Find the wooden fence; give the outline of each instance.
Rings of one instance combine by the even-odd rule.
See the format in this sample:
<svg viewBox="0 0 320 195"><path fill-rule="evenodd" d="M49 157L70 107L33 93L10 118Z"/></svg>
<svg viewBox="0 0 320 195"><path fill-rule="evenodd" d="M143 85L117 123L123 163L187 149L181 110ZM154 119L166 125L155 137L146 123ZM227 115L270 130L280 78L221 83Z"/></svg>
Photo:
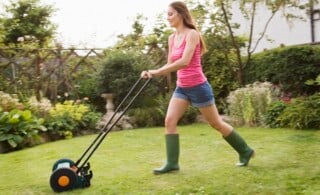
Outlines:
<svg viewBox="0 0 320 195"><path fill-rule="evenodd" d="M96 71L95 63L100 59L104 57L103 49L91 48L93 49L79 49L49 48L34 49L22 48L0 48L0 90L12 94L21 92L35 95L39 99L43 95L55 102L59 92L62 91L66 92L74 91L76 85L75 80L86 76L85 74Z"/></svg>

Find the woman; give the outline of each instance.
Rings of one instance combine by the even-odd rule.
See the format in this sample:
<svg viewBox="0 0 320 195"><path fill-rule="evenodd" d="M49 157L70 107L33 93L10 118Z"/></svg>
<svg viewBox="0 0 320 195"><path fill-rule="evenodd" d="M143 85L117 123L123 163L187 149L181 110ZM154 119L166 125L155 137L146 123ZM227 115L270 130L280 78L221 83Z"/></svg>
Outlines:
<svg viewBox="0 0 320 195"><path fill-rule="evenodd" d="M197 107L208 122L212 127L220 132L225 140L239 153L239 162L236 166L244 166L248 165L250 159L254 154L254 150L249 147L241 136L228 124L222 120L216 108L212 89L205 76L202 70L201 61L201 56L206 50L205 44L200 34L195 25L188 9L183 2L177 1L171 3L168 8L167 19L171 27L175 28L175 32L169 36L168 42L169 48L167 63L159 69L142 71L141 78L151 78L155 76L165 75L173 71L177 71L177 86L170 100L165 121L165 134L167 157L167 162L161 167L153 170L155 174L161 174L179 170L179 135L177 129L178 120L183 116L189 105Z"/></svg>

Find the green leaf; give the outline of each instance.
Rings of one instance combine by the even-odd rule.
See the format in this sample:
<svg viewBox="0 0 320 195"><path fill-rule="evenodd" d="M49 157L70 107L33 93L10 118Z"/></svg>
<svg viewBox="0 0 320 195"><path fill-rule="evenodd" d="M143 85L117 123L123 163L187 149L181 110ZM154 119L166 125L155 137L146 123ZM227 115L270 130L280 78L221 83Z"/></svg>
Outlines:
<svg viewBox="0 0 320 195"><path fill-rule="evenodd" d="M41 125L40 127L39 125L39 129L42 131L47 131L47 128L46 127Z"/></svg>
<svg viewBox="0 0 320 195"><path fill-rule="evenodd" d="M37 122L38 125L42 125L43 124L45 120L43 118L39 118L37 121Z"/></svg>
<svg viewBox="0 0 320 195"><path fill-rule="evenodd" d="M4 141L9 140L13 138L13 135L9 134L0 134L0 141Z"/></svg>
<svg viewBox="0 0 320 195"><path fill-rule="evenodd" d="M17 143L12 139L9 139L8 142L10 145L11 146L14 148L17 147Z"/></svg>
<svg viewBox="0 0 320 195"><path fill-rule="evenodd" d="M20 119L19 121L20 115L21 114L15 114L8 120L9 124L15 124L19 123Z"/></svg>
<svg viewBox="0 0 320 195"><path fill-rule="evenodd" d="M22 136L18 135L14 135L12 140L14 140L17 144L22 142L24 139Z"/></svg>
<svg viewBox="0 0 320 195"><path fill-rule="evenodd" d="M2 114L1 112L0 119L0 123L4 123L7 119L8 117L8 112L3 112Z"/></svg>
<svg viewBox="0 0 320 195"><path fill-rule="evenodd" d="M315 85L315 81L313 80L308 80L304 83L307 85Z"/></svg>
<svg viewBox="0 0 320 195"><path fill-rule="evenodd" d="M26 110L22 112L22 118L27 121L30 121L32 118L32 114L30 110Z"/></svg>

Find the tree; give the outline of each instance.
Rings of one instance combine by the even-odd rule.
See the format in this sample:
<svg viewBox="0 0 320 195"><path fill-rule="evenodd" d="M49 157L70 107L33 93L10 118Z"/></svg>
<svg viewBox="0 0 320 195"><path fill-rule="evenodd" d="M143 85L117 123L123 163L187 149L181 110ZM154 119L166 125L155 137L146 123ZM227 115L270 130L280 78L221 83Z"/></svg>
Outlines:
<svg viewBox="0 0 320 195"><path fill-rule="evenodd" d="M112 50L106 57L99 62L98 67L99 67L97 79L97 94L108 93L114 93L114 101L115 105L119 105L119 104L128 93L132 85L136 82L139 77L141 71L146 69L150 62L142 55L138 51L134 51ZM147 107L150 100L146 100L158 93L158 88L154 85L149 85L149 87L145 89L143 94L138 98L141 99L136 101L135 105L139 105L141 106L145 103ZM132 92L136 93L137 91ZM148 98L144 98L147 96Z"/></svg>
<svg viewBox="0 0 320 195"><path fill-rule="evenodd" d="M172 31L168 29L165 23L160 19L161 15L158 16L158 19L155 24L150 34L145 34L144 30L145 26L143 22L148 19L141 14L138 14L134 20L132 27L132 32L126 35L122 34L118 36L119 39L115 46L116 49L126 50L130 50L139 51L142 55L146 55L151 59L153 64L151 66L163 65L164 60L166 60L167 50L167 43L168 37Z"/></svg>
<svg viewBox="0 0 320 195"><path fill-rule="evenodd" d="M168 28L164 21L161 19L161 15L159 15L155 24L150 33L146 34L144 31L145 25L142 23L147 19L142 14L138 14L134 20L132 27L132 32L126 35L122 34L118 36L119 39L114 48L118 50L119 49L123 51L134 51L139 53L147 59L150 63L147 68L155 68L161 66L165 63L167 59L168 47L168 36L171 34L172 30ZM165 93L167 90L167 85L169 85L169 91L171 87L172 78L171 80L171 74L168 74L166 78L167 78L167 84L159 80L158 86L162 86L160 88L162 93Z"/></svg>
<svg viewBox="0 0 320 195"><path fill-rule="evenodd" d="M238 1L232 0L218 0L214 3L218 10L216 16L220 16L219 20L223 22L225 25L232 44L236 52L238 65L237 76L238 81L240 85L244 85L244 67L250 65L251 56L255 51L260 42L265 36L269 25L271 21L278 12L282 11L283 16L290 22L291 19L302 18L294 12L298 9L306 9L310 8L309 3L316 2L318 0L309 0L309 2L302 0L293 0L289 1L285 0L242 0ZM232 18L232 7L235 3L239 3L239 7L243 15L246 19L250 21L250 26L249 33L245 51L242 50L236 39L235 31L235 27L239 27L239 24L233 24L231 20ZM257 13L257 9L258 5L265 6L270 10L270 14L264 25L263 31L257 34L254 33L256 26L255 20ZM242 58L243 54L247 58Z"/></svg>
<svg viewBox="0 0 320 195"><path fill-rule="evenodd" d="M3 29L4 33L3 36L3 40L6 45L12 44L16 44L23 40L35 42L41 47L45 46L53 37L55 32L56 26L49 20L54 11L53 7L49 5L44 5L40 4L40 0L17 0L15 1L11 1L11 5L5 6L7 14L3 19Z"/></svg>
<svg viewBox="0 0 320 195"><path fill-rule="evenodd" d="M0 18L0 46L2 42L3 44L3 39L4 29L3 20L4 19Z"/></svg>

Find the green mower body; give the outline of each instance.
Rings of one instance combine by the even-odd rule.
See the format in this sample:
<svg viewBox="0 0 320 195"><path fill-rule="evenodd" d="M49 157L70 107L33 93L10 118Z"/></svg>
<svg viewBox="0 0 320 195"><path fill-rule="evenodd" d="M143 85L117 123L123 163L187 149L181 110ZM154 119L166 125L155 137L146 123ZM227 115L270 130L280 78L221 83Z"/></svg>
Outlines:
<svg viewBox="0 0 320 195"><path fill-rule="evenodd" d="M52 170L52 173L50 179L50 185L53 190L53 191L58 192L68 191L73 189L80 188L85 188L90 186L90 181L93 175L91 170L90 169L90 165L88 162L87 166L82 167L84 168L79 169L73 161L69 159L60 159L54 163Z"/></svg>

